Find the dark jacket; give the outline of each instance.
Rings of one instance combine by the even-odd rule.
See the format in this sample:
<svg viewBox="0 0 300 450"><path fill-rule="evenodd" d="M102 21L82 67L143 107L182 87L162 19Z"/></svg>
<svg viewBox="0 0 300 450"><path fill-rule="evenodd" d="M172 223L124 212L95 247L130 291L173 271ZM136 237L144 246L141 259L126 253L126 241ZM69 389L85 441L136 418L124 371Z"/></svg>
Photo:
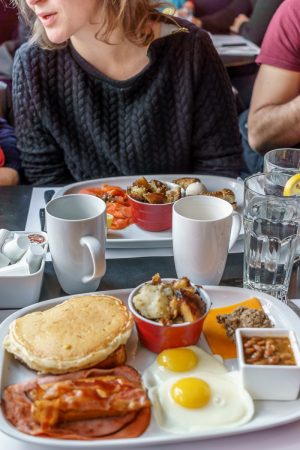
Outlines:
<svg viewBox="0 0 300 450"><path fill-rule="evenodd" d="M233 23L235 18L240 14L245 14L251 19L240 27L239 34L260 46L269 23L273 15L277 9L284 0L233 0L227 7L213 14L200 17L202 21L204 29L213 33L227 33L230 31L230 27Z"/></svg>

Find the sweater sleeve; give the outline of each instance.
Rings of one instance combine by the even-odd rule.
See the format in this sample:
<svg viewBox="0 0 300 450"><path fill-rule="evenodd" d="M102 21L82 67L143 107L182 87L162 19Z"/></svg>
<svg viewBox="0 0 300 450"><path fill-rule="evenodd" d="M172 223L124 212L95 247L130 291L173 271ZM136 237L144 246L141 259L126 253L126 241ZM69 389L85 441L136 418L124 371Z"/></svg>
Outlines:
<svg viewBox="0 0 300 450"><path fill-rule="evenodd" d="M202 27L206 30L212 33L228 33L229 29L237 15L244 14L250 16L252 9L251 0L233 0L228 6L213 14L200 17L202 23Z"/></svg>
<svg viewBox="0 0 300 450"><path fill-rule="evenodd" d="M275 12L282 2L282 0L257 0L249 21L242 24L239 30L239 34L255 43L260 46L270 21Z"/></svg>
<svg viewBox="0 0 300 450"><path fill-rule="evenodd" d="M13 101L18 148L20 152L22 166L25 178L31 183L35 185L43 185L60 184L71 178L65 164L63 151L52 135L47 130L41 116L43 115L37 101L37 92L40 88L36 75L32 73L29 61L30 57L22 47L17 53L15 57L13 71Z"/></svg>
<svg viewBox="0 0 300 450"><path fill-rule="evenodd" d="M196 92L193 116L194 121L193 126L192 151L193 158L192 165L195 172L202 173L216 173L237 178L239 174L242 162L242 154L236 108L232 91L229 79L225 69L213 45L209 36L199 30L202 36L202 39L195 39L194 58L194 92Z"/></svg>

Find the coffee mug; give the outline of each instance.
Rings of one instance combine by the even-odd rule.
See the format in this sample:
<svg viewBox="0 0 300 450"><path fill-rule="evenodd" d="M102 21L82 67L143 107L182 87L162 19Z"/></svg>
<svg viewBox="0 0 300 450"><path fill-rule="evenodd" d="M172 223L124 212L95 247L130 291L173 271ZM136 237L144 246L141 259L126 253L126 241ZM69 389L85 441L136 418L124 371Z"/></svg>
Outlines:
<svg viewBox="0 0 300 450"><path fill-rule="evenodd" d="M226 262L228 251L236 241L239 235L241 226L241 218L239 214L233 210L232 206L227 201L211 196L200 195L198 196L185 197L175 202L173 206L172 229L173 250L176 272L179 278L185 276L189 278L192 283L203 285L218 285L222 277Z"/></svg>
<svg viewBox="0 0 300 450"><path fill-rule="evenodd" d="M77 294L97 290L101 280L106 271L105 249L106 229L106 206L104 202L97 197L85 194L70 194L51 200L46 206L46 221L49 247L52 258L53 265L59 282L64 291L69 294Z"/></svg>

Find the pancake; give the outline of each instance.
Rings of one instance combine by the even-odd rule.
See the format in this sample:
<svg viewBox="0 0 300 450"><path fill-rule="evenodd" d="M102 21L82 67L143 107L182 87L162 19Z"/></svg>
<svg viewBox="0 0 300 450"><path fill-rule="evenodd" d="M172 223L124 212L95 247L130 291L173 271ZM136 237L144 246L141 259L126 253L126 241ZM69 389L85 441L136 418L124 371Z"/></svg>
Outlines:
<svg viewBox="0 0 300 450"><path fill-rule="evenodd" d="M8 334L4 340L4 348L31 368L41 373L61 374L95 366L106 359L118 348L126 343L131 333L133 325L133 317L123 302L115 297L103 295L87 295L72 298L60 304L45 311L39 311L31 313L17 319L11 323Z"/></svg>

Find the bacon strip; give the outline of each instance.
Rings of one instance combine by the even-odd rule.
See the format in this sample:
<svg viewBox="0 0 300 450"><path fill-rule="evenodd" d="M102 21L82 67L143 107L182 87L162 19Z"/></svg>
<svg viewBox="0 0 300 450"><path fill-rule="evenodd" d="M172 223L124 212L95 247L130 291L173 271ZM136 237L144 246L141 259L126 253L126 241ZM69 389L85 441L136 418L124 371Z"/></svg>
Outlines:
<svg viewBox="0 0 300 450"><path fill-rule="evenodd" d="M5 389L3 397L4 398L3 405L4 412L8 420L21 431L25 433L37 436L46 436L54 438L87 440L92 439L118 439L123 438L136 437L143 433L150 421L150 403L146 396L145 391L142 390L140 377L136 370L128 366L120 366L114 369L93 369L57 376L40 377L21 384L10 385ZM127 408L122 415L109 416L80 420L61 420L53 426L46 427L41 425L38 421L34 420L32 412L33 408L32 392L40 394L40 390L44 391L54 383L61 383L67 380L75 382L79 380L102 376L109 377L121 377L125 378L128 385L132 384L134 388L132 392L132 400L135 405L139 404L139 408L131 411Z"/></svg>

